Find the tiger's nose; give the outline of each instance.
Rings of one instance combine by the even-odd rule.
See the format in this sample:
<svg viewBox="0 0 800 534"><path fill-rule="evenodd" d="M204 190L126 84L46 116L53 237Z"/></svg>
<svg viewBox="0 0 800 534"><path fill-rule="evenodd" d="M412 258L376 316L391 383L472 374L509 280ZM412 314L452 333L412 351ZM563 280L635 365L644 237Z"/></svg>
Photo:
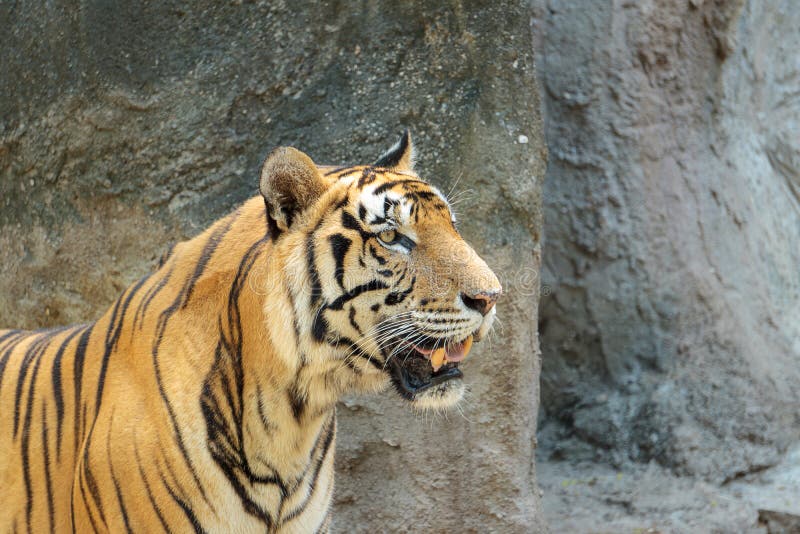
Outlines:
<svg viewBox="0 0 800 534"><path fill-rule="evenodd" d="M477 311L483 315L486 315L494 306L501 292L499 291L482 291L471 296L464 293L461 294L461 298L464 304L469 308Z"/></svg>

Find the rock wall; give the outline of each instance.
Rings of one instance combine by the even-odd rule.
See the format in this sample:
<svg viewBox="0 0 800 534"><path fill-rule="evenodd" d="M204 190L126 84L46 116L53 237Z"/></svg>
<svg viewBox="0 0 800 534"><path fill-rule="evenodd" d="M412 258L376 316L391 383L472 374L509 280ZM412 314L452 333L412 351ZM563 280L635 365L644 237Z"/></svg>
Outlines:
<svg viewBox="0 0 800 534"><path fill-rule="evenodd" d="M800 246L800 65L798 61L800 14L791 0L595 2L535 1L533 24L546 112L546 135L551 157L545 188L545 255L540 329L543 349L542 402L545 423L540 438L545 458L599 458L616 462L656 460L680 473L697 474L719 483L776 463L788 444L800 436Z"/></svg>
<svg viewBox="0 0 800 534"><path fill-rule="evenodd" d="M169 243L190 236L257 191L258 168L267 151L279 144L295 145L325 164L372 161L407 126L414 132L422 174L457 197L464 235L497 271L508 293L498 307L503 326L493 342L480 348L465 366L472 392L462 414L416 416L392 396L350 399L341 406L335 529L343 532L424 529L435 531L539 531L543 529L533 466L539 363L536 319L541 218L540 193L545 158L533 64L528 4L514 1L360 2L357 9L345 2L157 2L140 5L85 0L76 5L17 2L0 4L0 32L4 35L0 82L0 325L38 327L90 320L98 315L128 284L150 269Z"/></svg>

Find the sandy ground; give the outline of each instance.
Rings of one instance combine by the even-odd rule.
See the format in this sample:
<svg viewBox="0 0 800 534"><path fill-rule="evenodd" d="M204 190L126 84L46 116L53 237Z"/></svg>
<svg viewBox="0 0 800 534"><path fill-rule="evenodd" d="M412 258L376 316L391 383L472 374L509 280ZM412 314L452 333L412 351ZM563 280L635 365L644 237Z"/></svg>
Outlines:
<svg viewBox="0 0 800 534"><path fill-rule="evenodd" d="M543 493L543 509L552 532L599 533L734 533L798 532L796 523L791 527L769 527L759 521L759 510L770 510L800 516L800 444L789 451L777 466L733 481L721 487L694 479L676 476L658 465L632 465L621 470L600 464L540 461L537 467L539 483Z"/></svg>

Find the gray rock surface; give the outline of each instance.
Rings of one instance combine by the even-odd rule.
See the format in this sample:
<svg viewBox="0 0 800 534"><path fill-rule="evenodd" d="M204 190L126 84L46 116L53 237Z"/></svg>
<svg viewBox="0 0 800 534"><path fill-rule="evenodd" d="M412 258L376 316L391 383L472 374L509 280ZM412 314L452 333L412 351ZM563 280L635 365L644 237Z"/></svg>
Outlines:
<svg viewBox="0 0 800 534"><path fill-rule="evenodd" d="M548 461L537 463L537 480L544 493L542 504L545 516L553 532L600 533L732 533L743 534L796 533L800 509L800 447L795 447L775 466L740 478L728 484L720 485L695 477L679 476L654 461L647 463L631 463L621 470L598 462Z"/></svg>
<svg viewBox="0 0 800 534"><path fill-rule="evenodd" d="M543 354L542 397L544 423L540 438L542 458L658 462L678 474L696 475L720 484L777 463L789 444L800 438L800 184L800 12L791 0L595 2L534 1L534 31L546 113L546 135L551 157L544 191L546 228L541 323Z"/></svg>
<svg viewBox="0 0 800 534"><path fill-rule="evenodd" d="M529 532L543 530L533 464L539 363L536 327L541 216L540 195L545 156L533 66L528 4L520 2L361 2L357 8L341 2L153 2L140 5L85 0L78 5L7 2L0 5L2 43L0 87L0 325L34 327L92 320L131 282L151 267L170 242L189 237L257 191L258 168L267 151L280 143L297 146L322 163L371 162L404 127L411 128L419 149L419 169L435 183L455 194L463 232L499 275L508 293L498 307L503 326L493 341L480 347L465 366L472 392L461 414L416 416L392 396L350 399L341 407L335 529L342 532L404 530Z"/></svg>

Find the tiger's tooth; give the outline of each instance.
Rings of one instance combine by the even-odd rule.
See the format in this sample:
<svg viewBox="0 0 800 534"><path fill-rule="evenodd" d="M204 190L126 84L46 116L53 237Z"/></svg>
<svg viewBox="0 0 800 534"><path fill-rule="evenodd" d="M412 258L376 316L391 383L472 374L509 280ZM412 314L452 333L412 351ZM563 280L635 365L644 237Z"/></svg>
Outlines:
<svg viewBox="0 0 800 534"><path fill-rule="evenodd" d="M434 372L439 370L443 364L446 356L446 351L444 348L440 348L433 351L431 355L431 363Z"/></svg>
<svg viewBox="0 0 800 534"><path fill-rule="evenodd" d="M473 342L473 337L471 334L463 343L463 349L464 357L466 357L469 353L471 349Z"/></svg>

